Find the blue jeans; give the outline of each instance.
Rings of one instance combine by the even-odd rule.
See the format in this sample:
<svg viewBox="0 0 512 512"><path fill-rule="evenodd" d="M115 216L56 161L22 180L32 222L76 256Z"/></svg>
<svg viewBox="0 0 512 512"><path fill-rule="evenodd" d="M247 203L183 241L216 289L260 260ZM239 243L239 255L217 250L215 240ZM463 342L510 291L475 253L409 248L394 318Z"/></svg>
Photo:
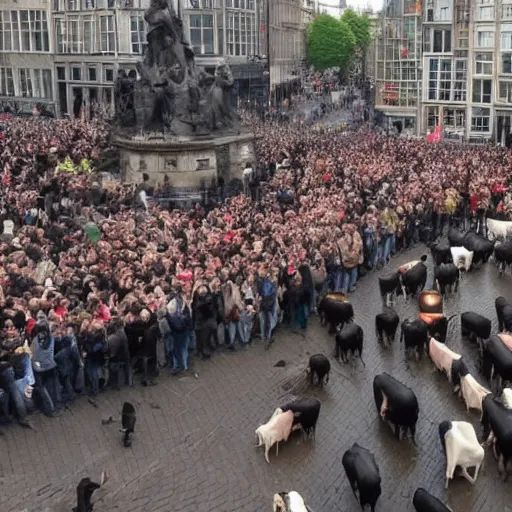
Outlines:
<svg viewBox="0 0 512 512"><path fill-rule="evenodd" d="M189 332L188 345L188 350L195 350L197 345L196 344L196 335L195 330L191 330L190 334Z"/></svg>
<svg viewBox="0 0 512 512"><path fill-rule="evenodd" d="M334 275L334 292L342 292L343 288L344 274L344 269L343 267L339 267L335 270Z"/></svg>
<svg viewBox="0 0 512 512"><path fill-rule="evenodd" d="M173 334L173 351L172 353L174 362L173 363L173 371L184 371L188 369L188 347L191 334L190 332L184 332L186 333Z"/></svg>
<svg viewBox="0 0 512 512"><path fill-rule="evenodd" d="M12 401L19 419L24 420L27 415L27 411L23 395L20 391L16 384L14 370L12 367L8 366L0 374L0 387L4 390L7 395L7 400Z"/></svg>
<svg viewBox="0 0 512 512"><path fill-rule="evenodd" d="M260 331L262 339L264 342L270 341L272 333L273 327L273 311L262 311L260 310L258 314L260 327Z"/></svg>
<svg viewBox="0 0 512 512"><path fill-rule="evenodd" d="M45 414L51 414L60 408L61 404L61 392L57 374L57 368L42 372L34 371L35 383L35 388L42 402L42 409Z"/></svg>
<svg viewBox="0 0 512 512"><path fill-rule="evenodd" d="M343 281L342 292L346 294L350 290L354 287L357 281L358 275L358 267L356 266L350 269L345 269Z"/></svg>
<svg viewBox="0 0 512 512"><path fill-rule="evenodd" d="M252 315L245 311L244 310L241 314L240 320L238 324L238 330L240 338L242 344L248 344L251 340L251 336L253 325L254 320Z"/></svg>
<svg viewBox="0 0 512 512"><path fill-rule="evenodd" d="M237 331L239 327L239 322L230 322L226 324L225 324L228 336L228 343L224 343L228 346L233 346L236 340L236 337Z"/></svg>
<svg viewBox="0 0 512 512"><path fill-rule="evenodd" d="M173 362L173 334L170 332L163 335L162 338L163 343L164 347L165 360L167 364L168 367L170 368Z"/></svg>
<svg viewBox="0 0 512 512"><path fill-rule="evenodd" d="M97 395L99 391L99 382L102 377L103 379L103 364L99 363L95 361L91 361L86 359L85 362L85 372L90 386L90 390L93 395Z"/></svg>
<svg viewBox="0 0 512 512"><path fill-rule="evenodd" d="M378 262L379 248L376 239L375 235L375 231L371 228L366 227L363 233L364 244L366 249L367 261L369 267L374 268Z"/></svg>
<svg viewBox="0 0 512 512"><path fill-rule="evenodd" d="M387 263L392 251L395 247L396 243L396 238L395 234L391 234L386 236L381 240L379 249L381 254L379 258L382 263L385 264Z"/></svg>

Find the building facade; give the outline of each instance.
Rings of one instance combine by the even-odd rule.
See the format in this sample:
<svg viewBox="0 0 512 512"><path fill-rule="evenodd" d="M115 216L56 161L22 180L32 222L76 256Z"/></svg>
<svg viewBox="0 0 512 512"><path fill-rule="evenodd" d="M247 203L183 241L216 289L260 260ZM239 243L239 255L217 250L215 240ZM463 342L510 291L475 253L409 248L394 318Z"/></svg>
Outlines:
<svg viewBox="0 0 512 512"><path fill-rule="evenodd" d="M58 116L93 116L100 110L113 108L113 85L119 70L134 71L146 44L147 29L143 13L149 6L151 0L2 0L0 7L0 104L10 104L17 110L21 108L28 110L41 103ZM262 24L263 0L171 0L174 8L184 21L185 34L195 51L197 64L212 72L221 60L229 62L234 75L237 95L263 94L265 62L262 58L265 36Z"/></svg>
<svg viewBox="0 0 512 512"><path fill-rule="evenodd" d="M379 32L376 42L376 109L380 112L385 125L390 126L399 121L423 137L437 126L441 126L445 135L467 140L490 139L500 143L509 143L512 121L512 0L427 0L423 3L406 0L389 0L379 18Z"/></svg>
<svg viewBox="0 0 512 512"><path fill-rule="evenodd" d="M0 3L0 110L6 107L16 110L31 111L36 104L42 104L43 108L55 114L54 93L53 39L50 7L49 0L6 0Z"/></svg>

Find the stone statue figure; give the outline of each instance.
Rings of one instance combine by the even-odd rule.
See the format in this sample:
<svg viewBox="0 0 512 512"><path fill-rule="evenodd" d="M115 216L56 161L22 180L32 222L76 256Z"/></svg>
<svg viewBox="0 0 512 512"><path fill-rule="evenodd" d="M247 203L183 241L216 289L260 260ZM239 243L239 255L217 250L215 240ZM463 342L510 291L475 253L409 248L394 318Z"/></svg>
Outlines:
<svg viewBox="0 0 512 512"><path fill-rule="evenodd" d="M168 0L152 0L144 16L148 25L147 44L142 60L137 64L140 80L131 74L127 77L124 71L120 72L115 85L116 120L119 128L128 132L140 129L142 133L147 132L167 132L180 135L200 135L224 128L228 129L232 127L236 117L231 106L230 97L234 82L230 67L225 63L217 65L214 76L202 70L196 70L194 51L185 38L183 23Z"/></svg>
<svg viewBox="0 0 512 512"><path fill-rule="evenodd" d="M234 79L230 68L227 63L221 63L216 66L214 77L214 81L208 93L208 102L210 110L210 126L213 131L221 128L229 128L234 124L235 116L231 101L231 92L234 85Z"/></svg>

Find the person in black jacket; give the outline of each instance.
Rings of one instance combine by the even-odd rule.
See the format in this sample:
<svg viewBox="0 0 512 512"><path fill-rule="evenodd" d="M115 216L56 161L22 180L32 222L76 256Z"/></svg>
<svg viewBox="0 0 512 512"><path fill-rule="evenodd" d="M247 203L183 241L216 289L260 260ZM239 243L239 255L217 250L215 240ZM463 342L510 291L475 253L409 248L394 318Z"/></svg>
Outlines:
<svg viewBox="0 0 512 512"><path fill-rule="evenodd" d="M124 364L124 369L126 384L132 386L133 380L130 359L130 355L127 335L126 335L122 319L115 319L109 327L107 341L107 354L109 363L110 381L115 390L120 388L120 367Z"/></svg>
<svg viewBox="0 0 512 512"><path fill-rule="evenodd" d="M217 327L217 313L215 305L215 298L208 286L202 284L194 291L192 301L193 323L196 336L197 354L203 359L209 359L211 356L208 349L212 349L211 340Z"/></svg>

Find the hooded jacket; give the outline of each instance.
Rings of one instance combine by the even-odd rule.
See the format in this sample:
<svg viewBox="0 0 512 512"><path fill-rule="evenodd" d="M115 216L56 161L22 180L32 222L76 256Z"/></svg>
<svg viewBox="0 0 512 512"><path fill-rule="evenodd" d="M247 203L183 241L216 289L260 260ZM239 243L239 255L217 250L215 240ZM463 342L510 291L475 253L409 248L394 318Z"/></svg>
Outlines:
<svg viewBox="0 0 512 512"><path fill-rule="evenodd" d="M38 311L36 323L31 333L32 339L32 344L31 348L32 352L32 365L35 372L43 372L51 370L56 367L56 363L54 359L54 348L55 342L54 338L51 334L47 316L42 311Z"/></svg>

